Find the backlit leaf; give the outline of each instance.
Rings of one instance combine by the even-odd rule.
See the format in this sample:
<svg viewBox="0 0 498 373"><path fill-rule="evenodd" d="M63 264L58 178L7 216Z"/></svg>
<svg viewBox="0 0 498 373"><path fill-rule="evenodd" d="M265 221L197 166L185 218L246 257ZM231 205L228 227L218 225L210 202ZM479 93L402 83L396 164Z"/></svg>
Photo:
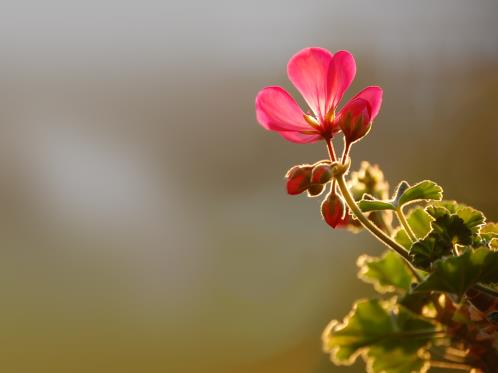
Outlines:
<svg viewBox="0 0 498 373"><path fill-rule="evenodd" d="M433 264L433 271L420 285L415 288L415 291L438 291L451 293L461 297L467 290L478 282L487 283L498 282L498 252L483 247L475 250L471 249L466 250L462 255L444 258L437 261Z"/></svg>
<svg viewBox="0 0 498 373"><path fill-rule="evenodd" d="M358 275L359 278L368 283L372 283L377 291L383 293L398 290L405 292L409 291L412 280L412 274L404 261L399 255L392 251L386 251L382 257L376 258L365 255L358 258L357 264L360 268Z"/></svg>
<svg viewBox="0 0 498 373"><path fill-rule="evenodd" d="M418 201L425 200L441 200L443 195L443 190L440 186L433 182L428 180L424 180L406 189L398 198L398 205L401 206Z"/></svg>
<svg viewBox="0 0 498 373"><path fill-rule="evenodd" d="M336 321L331 322L323 334L324 350L331 354L332 360L338 365L351 365L361 353L367 364L369 372L403 373L425 371L427 364L421 353L430 341L435 330L433 324L419 317L402 306L394 307L392 303L373 299L360 301L356 303L351 313L340 323Z"/></svg>
<svg viewBox="0 0 498 373"><path fill-rule="evenodd" d="M407 217L407 221L413 232L418 239L422 239L428 234L431 229L430 223L433 219L424 209L420 207L416 207L408 212ZM395 232L394 237L395 241L400 244L408 250L409 250L412 245L412 243L410 239L403 228L401 227Z"/></svg>
<svg viewBox="0 0 498 373"><path fill-rule="evenodd" d="M361 199L358 203L359 208L364 212L376 211L381 210L394 210L395 208L391 203L387 201L375 200L365 199Z"/></svg>

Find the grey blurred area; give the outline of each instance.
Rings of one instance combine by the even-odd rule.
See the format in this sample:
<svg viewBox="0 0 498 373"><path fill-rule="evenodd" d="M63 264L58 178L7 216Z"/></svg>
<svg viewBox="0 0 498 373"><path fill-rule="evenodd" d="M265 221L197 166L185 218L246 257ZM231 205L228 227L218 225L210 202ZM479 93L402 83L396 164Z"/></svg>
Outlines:
<svg viewBox="0 0 498 373"><path fill-rule="evenodd" d="M272 1L2 1L0 17L0 287L2 297L0 367L10 373L57 372L224 372L362 372L363 365L335 368L321 351L320 333L331 318L343 318L356 298L370 296L372 289L356 280L355 258L362 253L379 254L383 247L366 235L332 230L320 220L319 200L286 196L282 177L292 165L326 158L323 145L295 145L261 129L254 118L254 96L263 86L279 84L298 96L285 75L288 57L307 46L350 50L356 57L358 72L347 98L367 85L380 85L385 89L383 108L367 139L352 148L353 168L365 159L380 165L393 187L402 179L414 182L429 178L444 186L447 198L460 200L484 211L490 220L498 221L496 178L498 170L498 33L496 1Z"/></svg>

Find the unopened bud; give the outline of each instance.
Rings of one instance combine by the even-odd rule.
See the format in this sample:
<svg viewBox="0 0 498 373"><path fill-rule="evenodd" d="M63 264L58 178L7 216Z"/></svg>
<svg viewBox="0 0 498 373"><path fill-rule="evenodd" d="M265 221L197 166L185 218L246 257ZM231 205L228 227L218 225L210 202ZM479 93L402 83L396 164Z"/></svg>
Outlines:
<svg viewBox="0 0 498 373"><path fill-rule="evenodd" d="M299 165L293 167L288 171L286 175L287 181L286 185L288 194L292 195L296 195L301 193L305 191L311 186L311 181L312 165Z"/></svg>
<svg viewBox="0 0 498 373"><path fill-rule="evenodd" d="M371 108L369 102L361 98L357 98L349 103L347 107L345 107L341 113L341 115L338 119L338 124L342 131L348 144L350 144L362 138L367 134L371 127Z"/></svg>
<svg viewBox="0 0 498 373"><path fill-rule="evenodd" d="M311 182L313 184L324 184L330 181L332 177L332 173L331 166L330 164L318 164L318 165L314 167L312 171Z"/></svg>
<svg viewBox="0 0 498 373"><path fill-rule="evenodd" d="M323 184L313 184L308 188L307 192L309 197L314 197L318 196L322 193L325 188L325 185Z"/></svg>
<svg viewBox="0 0 498 373"><path fill-rule="evenodd" d="M346 212L346 207L342 197L335 193L330 192L323 201L321 206L321 210L322 216L328 225L335 229L340 223L344 221L345 216Z"/></svg>

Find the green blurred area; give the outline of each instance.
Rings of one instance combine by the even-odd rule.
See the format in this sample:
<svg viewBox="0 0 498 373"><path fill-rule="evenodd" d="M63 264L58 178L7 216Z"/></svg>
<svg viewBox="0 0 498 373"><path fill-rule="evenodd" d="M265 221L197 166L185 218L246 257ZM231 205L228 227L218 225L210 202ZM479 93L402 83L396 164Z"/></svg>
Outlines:
<svg viewBox="0 0 498 373"><path fill-rule="evenodd" d="M430 13L425 2L347 1L229 3L219 0L214 2L112 3L70 6L52 2L41 10L13 4L3 24L0 99L0 291L2 295L0 368L8 373L120 372L315 373L365 371L362 362L350 368L333 366L321 351L320 333L331 319L344 317L356 299L374 294L370 288L356 279L356 258L363 253L380 254L383 247L368 235L331 230L319 217L320 200L285 195L283 175L294 164L313 162L327 156L323 145L294 145L262 129L255 120L254 97L263 86L280 84L297 96L286 77L287 58L305 46L318 45L332 50L350 49L356 58L359 73L346 98L368 85L381 85L385 91L382 110L368 137L352 149L353 169L364 159L380 165L393 188L402 178L411 183L430 178L445 188L445 197L462 201L484 211L490 220L498 221L497 172L498 29L495 23L496 1L443 1L432 4Z"/></svg>

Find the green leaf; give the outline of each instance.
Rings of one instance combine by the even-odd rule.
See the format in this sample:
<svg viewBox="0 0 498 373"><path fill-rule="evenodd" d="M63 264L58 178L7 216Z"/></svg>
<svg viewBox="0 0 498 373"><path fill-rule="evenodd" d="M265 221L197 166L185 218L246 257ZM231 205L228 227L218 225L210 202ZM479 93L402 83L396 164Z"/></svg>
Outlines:
<svg viewBox="0 0 498 373"><path fill-rule="evenodd" d="M494 238L498 238L498 223L488 223L481 227L480 234L481 237L486 240L489 241Z"/></svg>
<svg viewBox="0 0 498 373"><path fill-rule="evenodd" d="M457 203L456 201L440 201L432 204L432 207L428 207L427 210L430 214L430 209L435 209L441 211L441 208L446 209L449 214L453 214L459 216L467 227L473 234L477 234L480 227L485 223L485 217L482 212L466 205Z"/></svg>
<svg viewBox="0 0 498 373"><path fill-rule="evenodd" d="M428 234L431 229L430 223L433 219L424 209L420 207L416 207L408 212L407 217L407 221L413 232L418 239L422 239ZM395 232L394 237L395 241L400 244L408 250L412 247L412 243L410 239L403 228L401 227Z"/></svg>
<svg viewBox="0 0 498 373"><path fill-rule="evenodd" d="M418 201L425 200L441 200L443 190L440 186L433 182L428 180L424 180L406 189L398 198L398 206L401 206Z"/></svg>
<svg viewBox="0 0 498 373"><path fill-rule="evenodd" d="M379 347L375 346L371 348L368 353L368 357L369 357L367 370L368 372L391 373L407 373L405 372L420 373L427 372L430 366L429 360L430 354L426 351L422 354L418 351L421 349L414 346L402 347L393 343L387 350L384 346Z"/></svg>
<svg viewBox="0 0 498 373"><path fill-rule="evenodd" d="M418 268L428 269L434 261L439 259L444 256L451 254L452 246L441 240L436 235L431 233L430 235L425 238L414 243L411 247L410 251L410 255L412 258L412 263Z"/></svg>
<svg viewBox="0 0 498 373"><path fill-rule="evenodd" d="M359 208L363 211L361 212L367 212L381 210L394 210L395 208L390 202L373 199L363 199L358 202L358 204Z"/></svg>
<svg viewBox="0 0 498 373"><path fill-rule="evenodd" d="M475 250L469 249L459 256L449 257L438 260L433 265L433 271L420 285L415 288L415 291L440 291L454 294L460 297L471 287L479 282L484 283L489 283L498 282L498 252L489 250L488 248L483 247Z"/></svg>
<svg viewBox="0 0 498 373"><path fill-rule="evenodd" d="M431 293L423 292L416 292L418 293L409 292L400 298L399 303L411 311L417 314L421 314L424 306L433 301L433 296Z"/></svg>
<svg viewBox="0 0 498 373"><path fill-rule="evenodd" d="M436 217L435 219L431 224L433 234L437 235L439 239L445 242L451 248L455 244L468 245L472 243L472 232L465 223L464 220L457 215L452 215L447 214Z"/></svg>
<svg viewBox="0 0 498 373"><path fill-rule="evenodd" d="M498 251L498 223L488 223L482 226L481 225L479 236L478 244L489 247L492 250Z"/></svg>
<svg viewBox="0 0 498 373"><path fill-rule="evenodd" d="M367 363L369 372L404 373L418 371L426 368L426 362L421 356L420 352L430 341L435 329L431 323L422 319L402 306L394 307L392 303L374 299L360 301L355 304L351 313L344 319L343 324L333 320L324 331L323 336L324 350L331 354L332 360L339 365L351 365L360 354Z"/></svg>
<svg viewBox="0 0 498 373"><path fill-rule="evenodd" d="M470 215L467 207L455 211L463 213L461 218L457 213L452 213L445 207L439 204L434 204L426 208L427 213L434 219L430 224L431 228L431 232L424 238L414 243L410 249L410 254L414 263L417 267L426 269L429 268L434 261L443 257L451 254L455 244L464 245L470 245L474 242L473 225L477 221L476 216L473 211ZM467 217L467 222L462 219Z"/></svg>
<svg viewBox="0 0 498 373"><path fill-rule="evenodd" d="M405 181L400 182L392 199L390 200L379 200L365 194L362 199L357 203L363 212L367 212L381 210L396 210L397 208L407 204L423 200L442 200L442 188L434 182L426 180L411 186Z"/></svg>
<svg viewBox="0 0 498 373"><path fill-rule="evenodd" d="M413 278L411 273L404 260L397 254L391 251L386 251L381 258L376 258L365 255L360 256L358 259L357 264L360 269L358 277L364 281L373 284L375 289L380 293L393 292L397 290L408 292Z"/></svg>

